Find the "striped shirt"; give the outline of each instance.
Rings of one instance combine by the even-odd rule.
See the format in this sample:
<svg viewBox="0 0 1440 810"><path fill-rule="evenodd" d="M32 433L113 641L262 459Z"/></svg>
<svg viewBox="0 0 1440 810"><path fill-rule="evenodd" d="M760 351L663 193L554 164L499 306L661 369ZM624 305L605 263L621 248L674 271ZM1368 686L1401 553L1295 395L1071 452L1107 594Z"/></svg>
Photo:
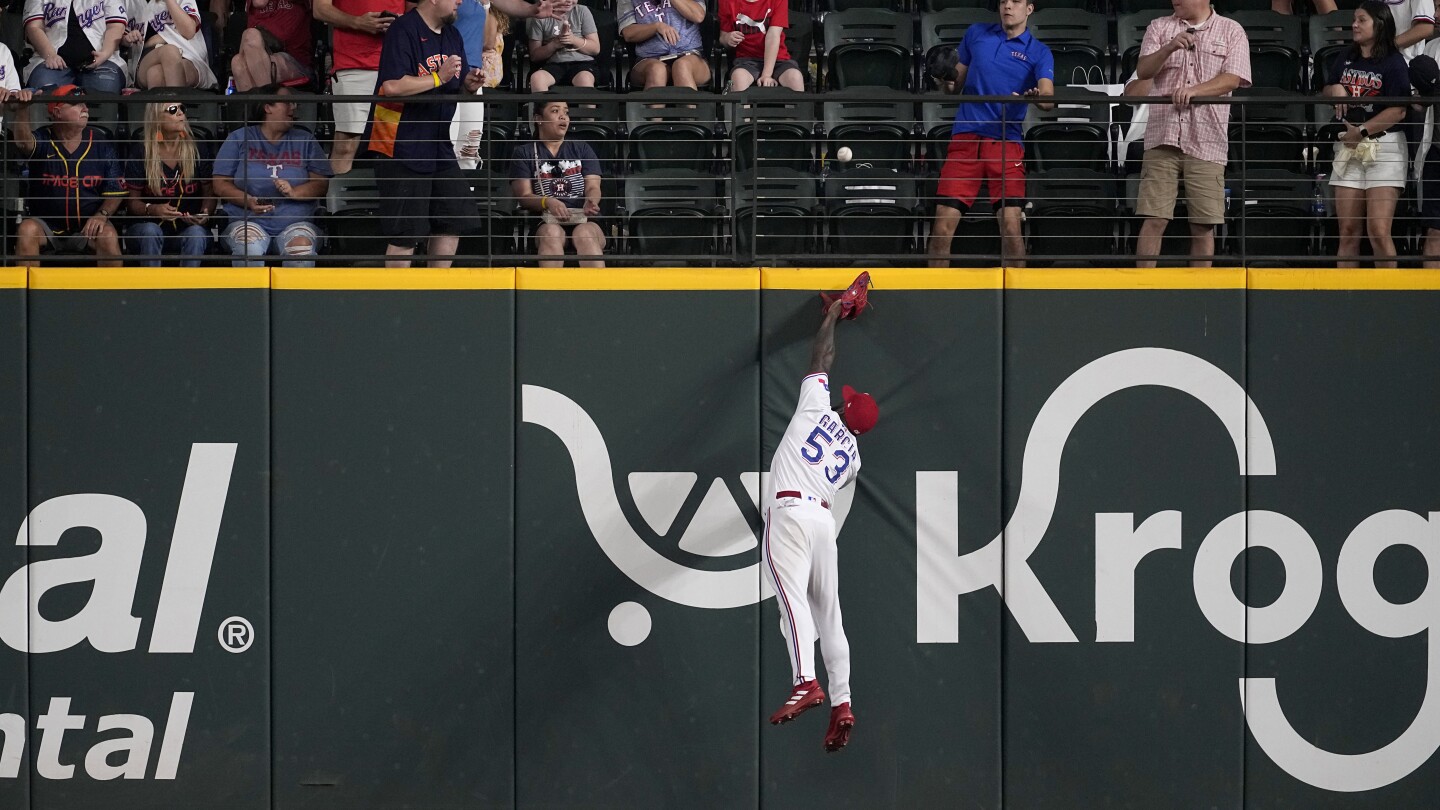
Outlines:
<svg viewBox="0 0 1440 810"><path fill-rule="evenodd" d="M1192 50L1177 50L1169 56L1155 76L1152 96L1170 96L1179 89L1210 81L1224 72L1238 76L1241 88L1251 86L1251 75L1248 39L1242 26L1231 19L1213 13L1204 23L1194 25L1176 16L1158 18L1148 25L1141 49L1142 57L1158 51L1180 33L1190 28L1195 28L1196 47ZM1145 147L1173 146L1194 157L1222 165L1227 164L1230 104L1191 105L1182 111L1169 104L1152 105L1146 132Z"/></svg>

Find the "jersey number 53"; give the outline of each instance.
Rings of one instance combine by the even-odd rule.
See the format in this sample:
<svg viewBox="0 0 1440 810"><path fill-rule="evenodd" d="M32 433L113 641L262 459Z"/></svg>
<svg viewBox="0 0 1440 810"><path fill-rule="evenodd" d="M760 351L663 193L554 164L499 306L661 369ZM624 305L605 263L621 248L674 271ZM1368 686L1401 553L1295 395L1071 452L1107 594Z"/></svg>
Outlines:
<svg viewBox="0 0 1440 810"><path fill-rule="evenodd" d="M801 456L809 463L813 465L821 462L825 455L825 449L821 446L821 442L828 446L834 441L821 427L815 427L800 449ZM835 484L839 482L850 464L851 458L843 449L835 449L830 455L839 462L833 467L826 465L823 469L826 478L830 483Z"/></svg>

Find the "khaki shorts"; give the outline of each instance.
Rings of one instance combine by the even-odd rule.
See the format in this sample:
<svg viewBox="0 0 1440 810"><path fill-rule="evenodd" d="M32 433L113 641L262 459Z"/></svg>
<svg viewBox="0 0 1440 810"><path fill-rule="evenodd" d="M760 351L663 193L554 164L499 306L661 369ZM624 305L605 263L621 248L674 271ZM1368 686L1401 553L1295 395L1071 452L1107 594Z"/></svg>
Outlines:
<svg viewBox="0 0 1440 810"><path fill-rule="evenodd" d="M337 72L332 83L333 95L360 95L369 96L375 94L378 71L348 69ZM334 103L332 109L336 131L348 134L360 135L364 132L371 105L367 103Z"/></svg>
<svg viewBox="0 0 1440 810"><path fill-rule="evenodd" d="M1183 174L1190 223L1205 225L1218 225L1224 223L1224 166L1188 155L1173 147L1159 147L1144 151L1142 176L1137 196L1136 215L1168 220L1173 219L1179 181Z"/></svg>

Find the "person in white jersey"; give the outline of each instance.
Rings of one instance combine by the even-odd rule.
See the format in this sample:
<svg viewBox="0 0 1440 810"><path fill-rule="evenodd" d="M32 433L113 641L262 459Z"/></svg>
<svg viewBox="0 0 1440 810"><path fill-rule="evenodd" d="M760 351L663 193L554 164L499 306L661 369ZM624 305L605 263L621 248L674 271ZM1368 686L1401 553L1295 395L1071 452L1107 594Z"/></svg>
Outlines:
<svg viewBox="0 0 1440 810"><path fill-rule="evenodd" d="M790 722L809 709L824 703L826 695L817 679L814 646L817 635L824 658L833 708L824 743L826 751L835 752L847 745L855 720L851 707L849 647L842 624L838 593L836 526L830 508L839 489L855 481L861 466L857 437L871 429L878 419L878 408L872 396L843 387L843 405L837 413L830 405L829 372L835 356L835 324L842 314L843 303L837 300L829 306L814 341L809 371L801 383L798 406L778 446L771 465L769 481L773 496L766 511L762 556L773 585L793 674L792 690L785 704L770 717L772 725Z"/></svg>

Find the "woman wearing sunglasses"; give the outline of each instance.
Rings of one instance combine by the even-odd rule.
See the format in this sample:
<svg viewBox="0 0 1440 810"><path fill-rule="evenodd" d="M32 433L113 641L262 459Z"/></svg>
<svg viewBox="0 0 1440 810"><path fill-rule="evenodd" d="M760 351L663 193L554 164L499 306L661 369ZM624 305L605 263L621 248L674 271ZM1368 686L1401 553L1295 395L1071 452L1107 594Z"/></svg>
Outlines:
<svg viewBox="0 0 1440 810"><path fill-rule="evenodd" d="M126 170L129 214L136 220L126 231L127 250L149 266L158 265L161 255L177 253L183 257L181 266L197 267L211 242L207 224L216 206L210 177L211 161L208 144L197 143L189 125L184 104L172 102L153 102L146 105L143 142L136 144Z"/></svg>

